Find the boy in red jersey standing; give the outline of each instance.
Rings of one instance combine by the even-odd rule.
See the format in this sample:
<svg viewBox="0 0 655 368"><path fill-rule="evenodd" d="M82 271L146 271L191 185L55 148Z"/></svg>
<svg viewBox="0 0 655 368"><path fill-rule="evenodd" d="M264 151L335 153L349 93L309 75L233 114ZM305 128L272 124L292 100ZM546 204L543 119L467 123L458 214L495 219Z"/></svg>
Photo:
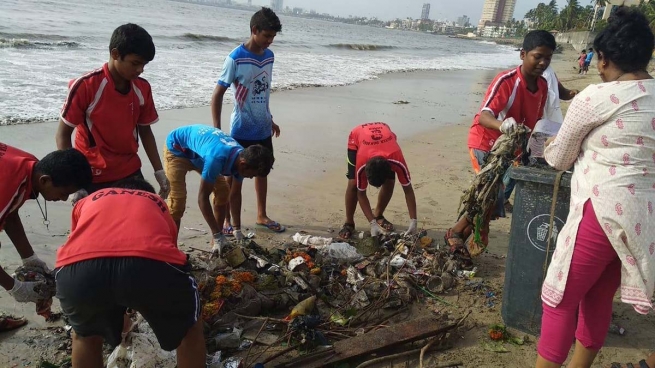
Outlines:
<svg viewBox="0 0 655 368"><path fill-rule="evenodd" d="M86 156L93 169L93 184L88 188L89 193L112 186L116 182L129 177L143 177L141 170L141 162L137 153L140 139L155 172L155 177L160 186L159 194L165 199L170 189L170 185L165 175L151 126L159 120L152 96L150 84L144 79L139 77L144 70L145 65L155 57L155 47L150 36L146 30L135 24L126 24L119 27L113 32L109 47L110 59L103 67L86 74L70 83L69 92L61 112L60 123L56 136L57 148L62 149L72 148L71 134L76 130L75 147ZM81 190L74 195L73 202L88 194L86 190Z"/></svg>

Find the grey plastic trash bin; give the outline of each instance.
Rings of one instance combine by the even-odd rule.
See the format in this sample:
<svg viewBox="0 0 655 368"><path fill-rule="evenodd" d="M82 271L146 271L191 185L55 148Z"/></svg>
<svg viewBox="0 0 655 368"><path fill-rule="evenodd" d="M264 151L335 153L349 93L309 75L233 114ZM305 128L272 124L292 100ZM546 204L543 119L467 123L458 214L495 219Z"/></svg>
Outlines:
<svg viewBox="0 0 655 368"><path fill-rule="evenodd" d="M544 266L547 256L549 262L555 247L557 235L562 228L569 212L570 190L570 173L564 173L561 178L558 192L549 254L546 253L550 221L551 206L557 171L550 169L542 169L527 167L512 167L509 176L516 181L515 198L513 208L509 245L506 262L505 281L503 293L502 316L506 326L538 336L540 332L542 311L541 296L541 288L544 276Z"/></svg>

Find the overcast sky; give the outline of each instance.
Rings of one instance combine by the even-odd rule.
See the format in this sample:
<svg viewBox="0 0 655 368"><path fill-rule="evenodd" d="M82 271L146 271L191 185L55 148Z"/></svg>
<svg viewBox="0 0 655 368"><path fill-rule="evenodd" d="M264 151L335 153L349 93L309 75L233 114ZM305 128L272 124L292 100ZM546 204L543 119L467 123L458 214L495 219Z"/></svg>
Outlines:
<svg viewBox="0 0 655 368"><path fill-rule="evenodd" d="M471 23L476 24L479 20L484 0L284 0L284 6L312 9L321 13L325 12L334 15L346 16L351 15L375 17L385 20L410 17L420 19L422 3L431 3L430 18L454 20L461 15L468 15L471 19ZM540 2L546 2L550 0L517 0L514 17L521 20L526 13ZM270 5L270 0L253 0L253 4ZM584 6L592 2L589 0L580 0L580 4ZM564 6L565 0L558 0L558 5ZM246 0L236 0L242 2Z"/></svg>

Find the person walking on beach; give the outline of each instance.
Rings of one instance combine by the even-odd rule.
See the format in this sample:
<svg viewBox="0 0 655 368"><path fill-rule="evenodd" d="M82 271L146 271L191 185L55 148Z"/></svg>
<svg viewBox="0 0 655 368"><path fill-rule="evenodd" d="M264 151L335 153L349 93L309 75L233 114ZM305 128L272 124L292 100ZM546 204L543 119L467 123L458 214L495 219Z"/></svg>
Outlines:
<svg viewBox="0 0 655 368"><path fill-rule="evenodd" d="M141 162L137 152L140 139L154 170L154 175L160 186L159 194L165 199L170 187L162 166L151 125L159 121L152 96L150 84L139 76L143 73L145 65L155 57L155 47L151 37L146 30L135 24L124 24L114 30L109 44L110 58L102 67L86 74L70 82L68 95L62 109L56 138L57 148L62 149L72 148L71 135L75 131L75 148L79 149L88 159L93 169L93 184L73 196L73 202L99 189L110 187L118 181L130 177L143 177L141 170Z"/></svg>
<svg viewBox="0 0 655 368"><path fill-rule="evenodd" d="M655 226L654 216L655 194L653 187L655 180L655 81L646 70L654 48L655 38L644 15L633 8L619 7L609 20L607 27L595 37L594 48L598 54L597 70L603 83L589 86L573 100L559 133L545 149L545 158L549 164L559 170L568 170L572 167L570 211L564 227L560 230L555 250L542 289L543 312L541 334L538 345L536 368L558 368L567 360L572 340L576 341L573 356L568 366L579 368L591 367L597 354L604 344L612 318L612 306L617 289L621 289L621 301L631 305L640 315L652 312L655 287Z"/></svg>
<svg viewBox="0 0 655 368"><path fill-rule="evenodd" d="M589 66L592 60L594 55L593 48L589 48L589 49L586 55L584 67L584 74L586 75L588 71Z"/></svg>
<svg viewBox="0 0 655 368"><path fill-rule="evenodd" d="M480 171L496 140L503 134L509 134L521 123L532 130L543 114L548 94L548 82L541 76L549 65L556 46L555 40L552 34L542 29L526 33L520 55L522 63L518 68L499 73L488 88L480 109L473 121L468 138L468 146L472 165L476 174ZM468 264L470 260L469 250L473 250L472 255L478 255L482 250L478 244L470 244L468 251L464 243L473 231L471 220L464 216L445 235L445 242L452 252L459 255ZM501 185L493 213L484 214L484 222L480 230L483 249L488 245L489 221L493 218L504 217L505 190Z"/></svg>
<svg viewBox="0 0 655 368"><path fill-rule="evenodd" d="M224 222L230 190L226 177L233 177L240 185L242 178L265 177L270 171L274 162L272 151L261 145L251 145L244 149L238 142L219 129L203 125L192 125L175 129L168 135L164 152L165 170L171 184L171 189L168 201L171 215L179 230L181 219L186 208L187 192L185 178L188 171L196 171L202 175L198 195L198 204L212 235L213 250L220 252L226 241L220 226ZM210 196L214 193L213 207L210 203ZM240 213L236 213L235 218L240 221Z"/></svg>
<svg viewBox="0 0 655 368"><path fill-rule="evenodd" d="M169 351L177 349L177 368L204 368L206 355L198 287L190 271L186 255L177 248L177 228L164 202L149 183L140 178L130 177L117 183L112 187L98 190L75 204L72 216L71 232L66 243L57 250L56 271L57 295L63 312L72 327L72 368L103 368L103 342L114 347L121 343L125 315L127 307L140 313L152 329L162 349Z"/></svg>
<svg viewBox="0 0 655 368"><path fill-rule="evenodd" d="M585 50L582 50L580 54L578 60L579 69L578 74L583 74L584 70L584 67L586 59L587 54Z"/></svg>
<svg viewBox="0 0 655 368"><path fill-rule="evenodd" d="M0 143L0 221L0 231L4 230L21 257L23 265L40 269L45 273L50 273L48 266L35 253L26 235L19 213L20 207L29 199L35 199L41 208L38 196L41 195L45 201L65 201L72 193L91 184L91 167L82 153L73 149L52 152L40 160L28 153L13 147ZM0 266L0 284L19 303L36 302L45 298L39 290L43 282L23 282L13 278ZM27 323L26 319L3 316L0 319L0 332L17 328ZM47 223L47 207L42 219Z"/></svg>
<svg viewBox="0 0 655 368"><path fill-rule="evenodd" d="M281 128L274 123L269 106L274 58L274 54L269 48L277 34L283 29L279 19L271 9L264 7L253 15L250 22L251 37L247 42L237 47L226 57L221 75L214 90L211 105L214 128L222 129L221 114L225 92L230 87L234 97L234 108L231 116L230 135L245 148L254 145L262 145L273 153L272 136L279 137ZM240 181L231 181L230 207L223 228L224 235L234 235L239 241L243 238L240 219L242 200L242 186ZM257 198L257 224L275 232L285 232L285 227L268 217L266 204L268 184L267 176L255 177L255 187Z"/></svg>
<svg viewBox="0 0 655 368"><path fill-rule="evenodd" d="M395 184L396 175L401 184L405 195L410 221L406 234L415 234L417 230L417 208L415 194L411 183L410 174L396 137L387 124L380 122L358 125L351 131L348 139L347 162L347 174L348 182L345 196L346 220L338 236L343 239L350 239L355 230L354 215L358 203L371 227L371 232L373 236L392 231L395 227L384 216L384 212L392 197ZM367 196L366 188L369 183L373 186L380 189L374 213Z"/></svg>

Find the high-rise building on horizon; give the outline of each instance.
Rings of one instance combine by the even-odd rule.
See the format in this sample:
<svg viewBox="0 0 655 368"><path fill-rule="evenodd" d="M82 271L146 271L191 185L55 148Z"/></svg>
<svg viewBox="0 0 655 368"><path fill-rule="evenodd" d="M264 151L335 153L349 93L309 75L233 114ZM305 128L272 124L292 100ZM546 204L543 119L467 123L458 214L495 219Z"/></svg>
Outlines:
<svg viewBox="0 0 655 368"><path fill-rule="evenodd" d="M481 18L478 25L479 30L486 25L491 24L504 25L513 18L516 2L516 0L485 0L483 7Z"/></svg>
<svg viewBox="0 0 655 368"><path fill-rule="evenodd" d="M457 18L457 23L456 21L457 26L462 27L468 27L470 24L470 19L467 15L463 15L463 16Z"/></svg>
<svg viewBox="0 0 655 368"><path fill-rule="evenodd" d="M271 0L271 9L276 12L282 11L284 9L283 0Z"/></svg>
<svg viewBox="0 0 655 368"><path fill-rule="evenodd" d="M429 18L430 9L431 5L430 3L424 3L422 7L421 18L419 19L424 20L428 20Z"/></svg>

